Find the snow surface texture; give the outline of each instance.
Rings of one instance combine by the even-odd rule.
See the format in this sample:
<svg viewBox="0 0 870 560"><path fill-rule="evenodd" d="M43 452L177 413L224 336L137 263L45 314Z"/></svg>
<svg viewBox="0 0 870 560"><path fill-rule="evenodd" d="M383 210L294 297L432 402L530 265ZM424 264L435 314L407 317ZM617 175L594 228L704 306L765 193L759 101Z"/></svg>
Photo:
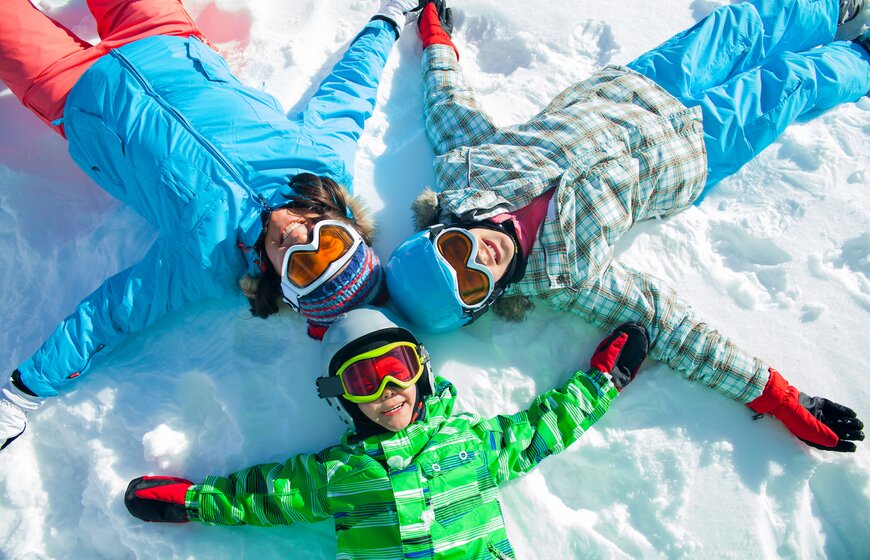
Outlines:
<svg viewBox="0 0 870 560"><path fill-rule="evenodd" d="M167 474L195 479L322 448L338 439L343 425L315 395L313 380L318 373L318 344L306 337L303 321L289 313L263 321L250 318L242 297L194 305L129 339L72 391L33 414L27 434L0 457L0 558L60 558L334 558L333 523L272 529L144 524L128 515L121 499L128 480L143 474ZM853 455L824 454L804 446L772 418L754 422L750 411L651 362L605 417L578 444L501 492L509 533L520 558L870 558L870 442ZM870 419L870 344L870 211L870 98L796 125L736 176L722 183L702 204L664 222L643 224L620 248L622 259L667 280L720 330L780 369L800 389L848 404ZM71 162L64 143L0 88L0 265L3 367L9 372L33 351L77 302L109 275L138 260L156 234L139 216L96 188ZM606 63L625 63L706 15L721 2L705 0L603 1L455 0L455 35L465 74L491 115L505 125L530 117L562 89ZM185 0L190 12L223 50L241 80L278 96L290 114L300 109L351 38L377 8L378 0ZM486 317L462 332L424 337L437 370L460 388L460 407L487 415L520 410L537 394L561 382L571 370L585 366L601 334L574 317L557 315L540 305L525 324L509 325ZM433 182L430 148L423 129L418 37L410 27L392 53L356 163L356 187L377 213L381 231L375 247L384 258L411 230L408 207L415 194ZM84 38L95 39L94 25L82 0L43 0L42 6Z"/></svg>

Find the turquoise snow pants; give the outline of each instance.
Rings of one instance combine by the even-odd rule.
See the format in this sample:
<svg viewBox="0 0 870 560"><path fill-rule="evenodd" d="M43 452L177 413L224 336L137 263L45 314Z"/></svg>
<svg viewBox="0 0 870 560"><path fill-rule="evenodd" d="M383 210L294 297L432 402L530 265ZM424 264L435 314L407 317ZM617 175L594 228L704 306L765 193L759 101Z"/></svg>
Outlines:
<svg viewBox="0 0 870 560"><path fill-rule="evenodd" d="M860 46L850 42L832 41L837 28L838 0L754 0L749 2L720 7L692 27L638 58L627 66L652 79L687 106L701 106L708 159L708 175L705 191L738 170L771 143L791 123L801 116L846 102L856 101L870 91L870 55Z"/></svg>

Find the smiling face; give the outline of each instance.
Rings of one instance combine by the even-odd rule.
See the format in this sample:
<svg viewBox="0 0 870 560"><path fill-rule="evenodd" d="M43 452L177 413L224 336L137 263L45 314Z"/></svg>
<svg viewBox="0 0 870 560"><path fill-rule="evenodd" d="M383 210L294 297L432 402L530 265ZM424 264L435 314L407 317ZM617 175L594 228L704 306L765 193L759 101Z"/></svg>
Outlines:
<svg viewBox="0 0 870 560"><path fill-rule="evenodd" d="M467 230L476 238L479 248L476 261L490 269L497 282L502 279L509 267L515 253L515 247L511 238L506 233L486 228L471 228Z"/></svg>
<svg viewBox="0 0 870 560"><path fill-rule="evenodd" d="M357 405L365 416L378 425L392 432L397 432L406 428L410 425L417 396L417 389L416 384L404 389L390 383L385 388L381 396L375 401L368 403L361 403Z"/></svg>
<svg viewBox="0 0 870 560"><path fill-rule="evenodd" d="M264 238L264 248L268 258L275 271L280 272L282 268L285 253L293 245L309 243L311 232L314 226L321 218L320 214L304 210L289 208L278 208L271 213Z"/></svg>

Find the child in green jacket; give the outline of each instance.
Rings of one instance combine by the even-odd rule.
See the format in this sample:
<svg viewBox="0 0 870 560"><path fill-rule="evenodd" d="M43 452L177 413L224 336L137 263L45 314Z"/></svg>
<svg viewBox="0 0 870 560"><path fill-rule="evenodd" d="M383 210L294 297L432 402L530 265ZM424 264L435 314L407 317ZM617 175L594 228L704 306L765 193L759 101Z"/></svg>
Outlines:
<svg viewBox="0 0 870 560"><path fill-rule="evenodd" d="M470 413L452 414L456 393L452 384L432 374L428 354L414 335L379 310L364 308L342 315L327 332L322 349L324 377L317 379L318 391L352 427L340 443L314 454L301 454L281 463L254 466L225 477L208 476L200 485L174 477L139 477L130 483L124 500L131 514L146 521L183 522L194 520L209 524L270 526L335 519L338 558L515 558L508 540L498 497L498 486L528 472L549 455L560 452L579 438L609 407L618 392L634 378L648 350L645 328L633 322L620 326L597 347L588 372L578 371L561 387L538 396L526 412L486 419Z"/></svg>

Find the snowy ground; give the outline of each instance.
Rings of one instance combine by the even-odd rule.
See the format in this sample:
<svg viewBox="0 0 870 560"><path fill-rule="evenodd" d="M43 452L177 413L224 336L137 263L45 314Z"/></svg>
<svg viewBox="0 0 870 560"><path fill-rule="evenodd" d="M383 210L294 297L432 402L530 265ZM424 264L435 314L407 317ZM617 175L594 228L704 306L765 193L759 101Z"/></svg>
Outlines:
<svg viewBox="0 0 870 560"><path fill-rule="evenodd" d="M331 558L335 552L332 523L272 529L145 525L127 514L121 496L128 480L144 473L164 473L196 479L326 446L338 438L343 426L314 395L318 345L305 336L302 320L287 314L264 321L250 318L242 297L195 305L130 338L73 391L34 414L27 434L0 457L0 558ZM521 558L870 558L870 442L853 455L824 454L802 445L773 420L753 422L750 411L652 362L608 414L577 445L502 492L509 533ZM776 366L798 388L848 404L870 420L870 346L866 342L870 318L870 98L791 127L782 138L698 206L664 222L642 225L621 249L625 261L665 278L719 329ZM26 112L6 89L0 89L0 300L2 367L8 372L33 352L64 315L105 277L138 260L156 234L142 219L94 186L70 161L63 141ZM456 41L467 78L498 122L509 123L531 116L564 87L607 63L625 63L701 18L721 2L703 0L613 1L455 0ZM240 78L277 96L290 113L299 109L349 40L375 10L379 0L185 0L205 32L221 45ZM488 415L518 410L586 362L600 335L574 317L557 316L540 306L524 325L507 325L487 317L460 333L425 337L438 371L458 384L461 407ZM375 247L384 258L411 231L408 204L433 179L430 149L421 125L420 43L410 27L389 59L376 112L360 145L356 186L377 213L382 233ZM44 0L40 4L86 39L96 35L83 0Z"/></svg>

